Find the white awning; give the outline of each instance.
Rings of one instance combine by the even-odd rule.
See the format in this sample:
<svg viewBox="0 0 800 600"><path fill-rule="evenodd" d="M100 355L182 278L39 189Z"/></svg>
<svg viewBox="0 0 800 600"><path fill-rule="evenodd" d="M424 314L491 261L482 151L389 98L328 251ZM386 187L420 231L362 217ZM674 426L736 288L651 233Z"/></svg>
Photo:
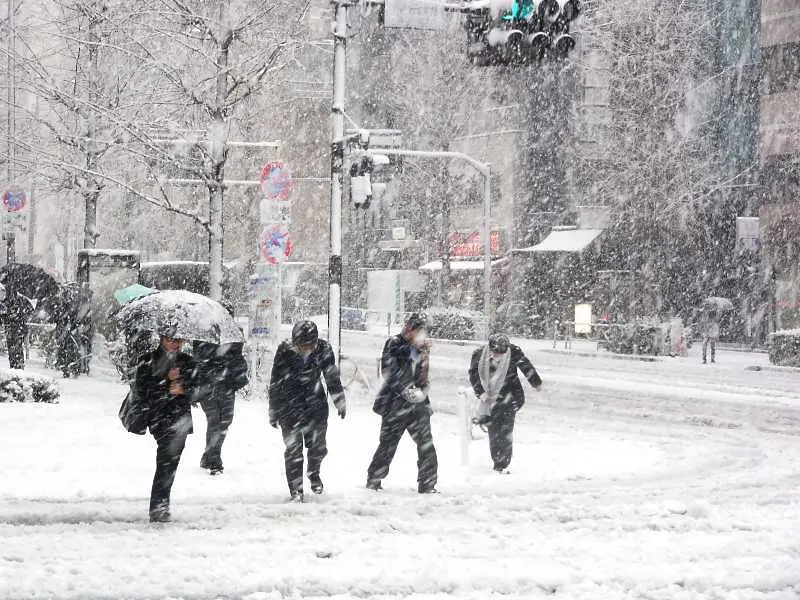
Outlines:
<svg viewBox="0 0 800 600"><path fill-rule="evenodd" d="M565 230L554 230L543 240L534 246L513 250L517 252L535 253L542 252L581 252L595 240L603 231L602 229L567 229Z"/></svg>
<svg viewBox="0 0 800 600"><path fill-rule="evenodd" d="M482 272L486 263L482 260L450 260L450 267L451 271L465 271ZM418 270L425 271L438 271L442 269L442 261L436 260L421 266ZM505 258L501 258L492 261L490 266L495 267L503 264L508 260Z"/></svg>

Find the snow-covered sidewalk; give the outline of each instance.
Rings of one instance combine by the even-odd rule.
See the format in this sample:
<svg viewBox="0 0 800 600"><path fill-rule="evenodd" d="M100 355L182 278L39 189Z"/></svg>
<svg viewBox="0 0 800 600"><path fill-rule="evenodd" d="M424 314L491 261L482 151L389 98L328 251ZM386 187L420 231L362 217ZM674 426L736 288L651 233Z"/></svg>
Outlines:
<svg viewBox="0 0 800 600"><path fill-rule="evenodd" d="M204 415L195 409L195 434L189 438L173 491L173 524L149 525L146 510L155 452L152 438L126 434L115 416L125 388L103 376L59 381L63 399L57 405L3 404L0 421L0 598L247 598L251 600L294 598L527 598L555 595L561 598L749 599L794 600L800 595L800 463L797 459L799 420L776 433L742 426L728 427L660 416L678 409L665 404L654 419L642 414L639 404L625 399L636 394L636 385L618 381L592 397L592 372L571 363L568 369L546 364L544 371L555 385L540 399L533 393L518 422L512 475L492 473L485 439L472 442L468 470L461 466L455 416L444 412L434 416L434 437L439 455L441 496L419 496L415 490L416 455L410 440L404 438L381 494L363 489L366 467L377 442L378 418L370 412L368 395L353 392L348 419L330 418L329 455L322 467L327 493L298 506L287 502L280 435L268 426L264 401L241 401L224 453L226 474L211 479L198 465L204 437ZM617 397L614 414L597 408L609 393ZM697 402L726 402L724 388L705 383L724 396L701 397ZM655 385L668 386L670 377L647 374ZM438 387L448 395L460 382L455 379ZM691 375L681 385L691 390Z"/></svg>

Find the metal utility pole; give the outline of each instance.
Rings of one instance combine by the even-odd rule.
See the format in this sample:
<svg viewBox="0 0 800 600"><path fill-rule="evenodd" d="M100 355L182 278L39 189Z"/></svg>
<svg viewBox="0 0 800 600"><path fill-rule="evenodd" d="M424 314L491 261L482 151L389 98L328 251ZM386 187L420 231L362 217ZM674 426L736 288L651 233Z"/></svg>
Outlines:
<svg viewBox="0 0 800 600"><path fill-rule="evenodd" d="M10 189L14 182L15 172L16 99L16 67L15 44L15 0L7 0L7 21L8 25L7 54L8 83L7 92L7 132L8 136L7 173L6 189ZM15 233L9 230L6 218L6 210L0 206L0 229L2 229L2 236L6 241L7 263L15 263Z"/></svg>
<svg viewBox="0 0 800 600"><path fill-rule="evenodd" d="M344 115L347 23L347 9L351 4L351 0L332 0L334 7L334 25L333 98L331 110L331 196L329 209L330 213L330 242L328 276L329 282L328 325L328 339L338 361L341 351L341 293L342 271L342 204L344 145Z"/></svg>

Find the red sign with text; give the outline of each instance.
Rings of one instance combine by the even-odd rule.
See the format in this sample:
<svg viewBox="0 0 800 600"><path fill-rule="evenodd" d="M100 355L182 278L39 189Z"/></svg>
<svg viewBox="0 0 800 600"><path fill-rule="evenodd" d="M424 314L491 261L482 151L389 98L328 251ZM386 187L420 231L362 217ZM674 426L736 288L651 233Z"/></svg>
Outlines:
<svg viewBox="0 0 800 600"><path fill-rule="evenodd" d="M476 231L471 233L453 232L448 239L450 250L450 256L454 258L474 258L483 256L483 252L481 236L479 232ZM493 256L501 256L501 231L490 231L490 254Z"/></svg>

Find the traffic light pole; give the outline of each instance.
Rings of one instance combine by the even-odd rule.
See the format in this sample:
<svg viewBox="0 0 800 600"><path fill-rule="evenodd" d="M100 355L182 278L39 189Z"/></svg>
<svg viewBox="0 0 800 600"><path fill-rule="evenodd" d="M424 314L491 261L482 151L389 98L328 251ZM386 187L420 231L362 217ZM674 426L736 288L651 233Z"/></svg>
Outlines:
<svg viewBox="0 0 800 600"><path fill-rule="evenodd" d="M329 210L330 220L330 241L328 274L329 286L328 319L328 340L338 362L341 352L341 293L342 271L342 201L345 136L344 126L345 80L347 25L347 9L351 4L351 0L332 0L334 5L334 25L333 100L331 110L331 194Z"/></svg>

